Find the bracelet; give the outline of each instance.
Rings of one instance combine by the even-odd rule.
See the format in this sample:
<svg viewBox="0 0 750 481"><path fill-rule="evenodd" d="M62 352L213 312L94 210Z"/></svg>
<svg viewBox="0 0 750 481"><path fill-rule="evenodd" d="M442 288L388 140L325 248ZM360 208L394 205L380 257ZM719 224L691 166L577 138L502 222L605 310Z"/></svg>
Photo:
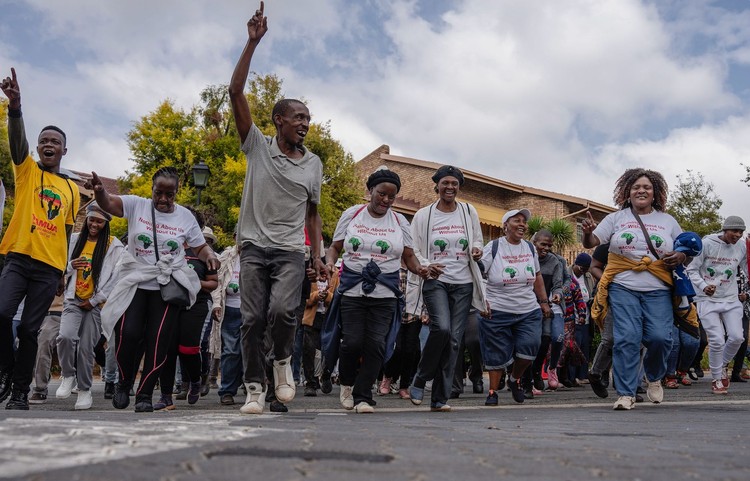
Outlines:
<svg viewBox="0 0 750 481"><path fill-rule="evenodd" d="M547 299L539 300L538 298L537 302L540 304L550 304L550 301Z"/></svg>

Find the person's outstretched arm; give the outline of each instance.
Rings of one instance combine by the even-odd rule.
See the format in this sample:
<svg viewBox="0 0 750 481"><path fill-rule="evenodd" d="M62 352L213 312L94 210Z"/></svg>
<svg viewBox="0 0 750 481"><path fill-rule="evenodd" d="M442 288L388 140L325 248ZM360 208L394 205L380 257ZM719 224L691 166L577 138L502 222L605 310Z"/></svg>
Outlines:
<svg viewBox="0 0 750 481"><path fill-rule="evenodd" d="M241 143L243 145L252 125L252 118L249 106L246 98L244 94L244 88L247 81L251 59L255 49L263 36L267 30L267 18L263 16L265 2L261 1L259 9L251 19L247 22L248 36L248 40L239 59L232 76L228 89L233 112Z"/></svg>
<svg viewBox="0 0 750 481"><path fill-rule="evenodd" d="M94 191L95 199L100 208L113 215L118 217L122 217L124 213L122 199L117 195L108 193L105 188L102 182L96 173L92 171L92 179L86 182L85 187Z"/></svg>
<svg viewBox="0 0 750 481"><path fill-rule="evenodd" d="M1 87L3 92L9 100L8 109L8 133L11 157L14 164L19 165L24 161L29 154L29 145L25 134L25 130L21 110L21 95L16 74L15 69L11 67L11 77L6 77L2 82Z"/></svg>

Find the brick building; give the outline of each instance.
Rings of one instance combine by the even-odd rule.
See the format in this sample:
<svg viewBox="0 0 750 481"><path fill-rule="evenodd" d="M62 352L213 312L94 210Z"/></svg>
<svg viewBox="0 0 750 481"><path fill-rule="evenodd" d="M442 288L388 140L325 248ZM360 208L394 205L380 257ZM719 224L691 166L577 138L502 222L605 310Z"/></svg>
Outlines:
<svg viewBox="0 0 750 481"><path fill-rule="evenodd" d="M548 220L555 218L566 219L574 223L580 240L580 223L585 216L585 211L590 210L597 223L616 208L582 198L515 184L471 171L457 165L462 171L465 177L465 183L461 190L459 200L471 203L477 210L481 223L485 242L502 235L502 216L509 210L517 208L528 208L534 216L538 215ZM400 175L402 187L392 208L410 219L417 210L437 200L431 176L443 164L399 156L391 155L389 145L383 145L359 161L356 166L360 175L365 178L382 164ZM569 261L583 249L580 242L562 253Z"/></svg>

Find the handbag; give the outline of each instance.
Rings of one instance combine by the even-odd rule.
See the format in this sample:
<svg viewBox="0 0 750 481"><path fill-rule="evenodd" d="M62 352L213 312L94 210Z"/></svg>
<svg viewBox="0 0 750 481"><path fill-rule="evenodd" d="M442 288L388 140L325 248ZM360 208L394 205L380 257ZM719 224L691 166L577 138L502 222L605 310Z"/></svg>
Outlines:
<svg viewBox="0 0 750 481"><path fill-rule="evenodd" d="M684 332L694 338L700 339L700 329L697 323L693 323L690 318L695 316L696 310L696 305L691 301L687 309L679 308L679 298L673 299L673 323L680 331ZM658 259L660 258L653 245L644 224L635 210L631 207L631 212L639 224L643 233L650 252Z"/></svg>
<svg viewBox="0 0 750 481"><path fill-rule="evenodd" d="M160 284L160 290L162 299L166 302L174 305L178 307L190 307L190 297L188 289L176 281L171 274L168 284ZM157 233L155 217L155 210L152 203L151 207L152 217L152 226L154 238L155 255L158 263L159 260L159 251L157 239Z"/></svg>

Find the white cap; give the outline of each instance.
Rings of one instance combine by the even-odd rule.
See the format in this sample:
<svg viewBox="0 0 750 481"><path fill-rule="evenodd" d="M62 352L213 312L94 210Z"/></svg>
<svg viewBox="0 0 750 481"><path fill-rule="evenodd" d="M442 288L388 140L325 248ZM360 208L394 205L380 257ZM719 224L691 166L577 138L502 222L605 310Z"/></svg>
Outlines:
<svg viewBox="0 0 750 481"><path fill-rule="evenodd" d="M215 244L217 241L217 239L214 234L212 229L210 228L211 227L205 226L202 231L205 239L213 241Z"/></svg>
<svg viewBox="0 0 750 481"><path fill-rule="evenodd" d="M514 209L507 212L503 215L502 220L503 225L509 219L514 216L520 214L524 216L526 221L528 222L531 216L530 210L523 208L525 209Z"/></svg>

